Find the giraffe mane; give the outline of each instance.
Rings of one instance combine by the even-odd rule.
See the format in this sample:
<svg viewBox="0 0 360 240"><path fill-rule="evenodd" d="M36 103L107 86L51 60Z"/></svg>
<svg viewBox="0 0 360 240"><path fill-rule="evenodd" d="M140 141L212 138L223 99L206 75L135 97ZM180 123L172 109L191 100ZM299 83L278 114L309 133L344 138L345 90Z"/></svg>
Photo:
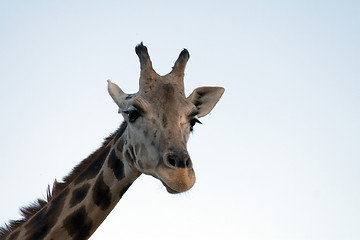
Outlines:
<svg viewBox="0 0 360 240"><path fill-rule="evenodd" d="M4 238L13 231L27 221L44 207L48 203L66 188L69 184L75 180L77 176L87 168L96 158L99 153L115 138L123 133L127 125L125 120L118 129L104 140L102 146L95 151L73 168L72 171L59 182L55 179L51 191L50 185L48 185L47 190L47 195L45 200L40 198L29 204L28 206L20 208L20 213L22 218L18 220L9 220L9 223L5 223L4 226L0 227L0 239Z"/></svg>

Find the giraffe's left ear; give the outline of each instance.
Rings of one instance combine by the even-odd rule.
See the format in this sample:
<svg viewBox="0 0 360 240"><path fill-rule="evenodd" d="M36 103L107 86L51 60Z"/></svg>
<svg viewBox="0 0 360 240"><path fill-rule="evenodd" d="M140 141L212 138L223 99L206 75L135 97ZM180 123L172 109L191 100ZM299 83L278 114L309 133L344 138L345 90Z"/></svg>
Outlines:
<svg viewBox="0 0 360 240"><path fill-rule="evenodd" d="M196 88L187 99L191 101L198 109L199 113L198 113L197 117L202 117L208 114L214 107L220 99L225 90L224 88L220 87L199 87L201 88Z"/></svg>
<svg viewBox="0 0 360 240"><path fill-rule="evenodd" d="M110 95L117 105L119 106L120 110L124 110L125 104L125 99L128 94L124 93L119 86L113 83L109 80L107 80L108 82L108 91Z"/></svg>

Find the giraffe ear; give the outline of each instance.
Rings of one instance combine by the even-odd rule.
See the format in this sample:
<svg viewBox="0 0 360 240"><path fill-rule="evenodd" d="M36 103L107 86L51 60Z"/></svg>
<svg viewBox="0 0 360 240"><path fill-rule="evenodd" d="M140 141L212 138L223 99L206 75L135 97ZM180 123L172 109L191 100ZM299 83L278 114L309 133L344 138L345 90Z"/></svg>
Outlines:
<svg viewBox="0 0 360 240"><path fill-rule="evenodd" d="M113 83L109 80L107 80L108 82L108 91L110 95L116 104L119 106L120 110L123 110L125 106L125 99L128 94L124 93L119 86Z"/></svg>
<svg viewBox="0 0 360 240"><path fill-rule="evenodd" d="M199 112L197 116L199 118L207 115L214 107L220 99L225 90L224 88L220 87L199 87L201 88L196 88L187 99L193 103L198 109Z"/></svg>

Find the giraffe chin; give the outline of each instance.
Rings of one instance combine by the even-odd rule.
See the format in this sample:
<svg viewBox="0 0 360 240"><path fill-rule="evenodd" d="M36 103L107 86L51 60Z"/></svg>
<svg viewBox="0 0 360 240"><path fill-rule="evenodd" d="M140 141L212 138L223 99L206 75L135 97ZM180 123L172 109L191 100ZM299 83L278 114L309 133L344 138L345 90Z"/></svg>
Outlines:
<svg viewBox="0 0 360 240"><path fill-rule="evenodd" d="M173 194L177 194L182 192L180 192L176 191L167 186L165 186L168 193Z"/></svg>
<svg viewBox="0 0 360 240"><path fill-rule="evenodd" d="M170 168L164 164L160 164L156 169L152 175L151 173L151 175L160 180L165 187L168 193L172 194L176 194L180 193L185 192L192 188L195 183L196 179L195 174L193 168Z"/></svg>
<svg viewBox="0 0 360 240"><path fill-rule="evenodd" d="M185 191L177 191L170 187L163 181L161 180L162 183L165 187L168 193L173 194L178 194L183 192Z"/></svg>
<svg viewBox="0 0 360 240"><path fill-rule="evenodd" d="M192 188L195 182L195 176L194 178L187 182L182 181L178 179L177 180L179 181L174 181L176 182L170 180L169 182L163 179L159 179L165 187L168 193L173 194L177 194L185 192Z"/></svg>

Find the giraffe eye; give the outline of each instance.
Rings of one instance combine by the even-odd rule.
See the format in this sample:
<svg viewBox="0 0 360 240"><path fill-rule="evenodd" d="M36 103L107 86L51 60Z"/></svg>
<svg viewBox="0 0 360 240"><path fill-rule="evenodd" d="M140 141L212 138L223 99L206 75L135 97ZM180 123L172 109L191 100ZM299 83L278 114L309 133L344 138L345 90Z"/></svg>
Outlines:
<svg viewBox="0 0 360 240"><path fill-rule="evenodd" d="M132 123L134 123L140 115L139 111L135 109L133 110L131 110L127 112L129 122Z"/></svg>
<svg viewBox="0 0 360 240"><path fill-rule="evenodd" d="M196 118L192 118L190 121L190 131L192 132L193 131L193 127L194 127L196 123L203 124Z"/></svg>

